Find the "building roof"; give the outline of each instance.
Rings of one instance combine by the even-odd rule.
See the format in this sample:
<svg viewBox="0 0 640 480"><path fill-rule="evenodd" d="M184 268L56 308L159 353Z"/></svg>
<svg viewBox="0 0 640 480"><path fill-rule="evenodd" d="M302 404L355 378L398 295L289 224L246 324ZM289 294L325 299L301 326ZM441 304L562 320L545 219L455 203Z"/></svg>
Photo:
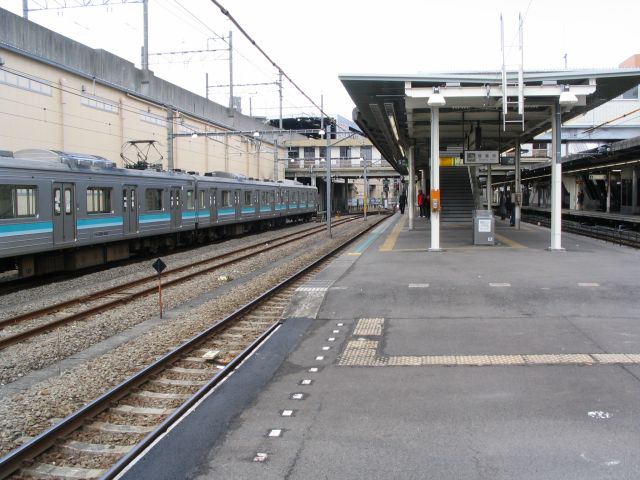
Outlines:
<svg viewBox="0 0 640 480"><path fill-rule="evenodd" d="M353 119L399 173L407 173L405 159L409 146L415 145L415 164L418 169L427 168L430 151L430 138L431 110L427 103L436 86L446 100L446 105L440 108L440 150L460 151L465 149L506 151L514 147L518 139L523 143L530 141L537 135L550 129L552 122L552 110L566 84L579 101L571 107L562 107L563 121L580 115L618 96L640 83L640 68L597 70L523 71L522 88L524 103L524 119L517 114L518 86L518 72L506 73L507 116L503 116L503 82L501 72L472 72L399 75L365 74L346 74L339 77L355 104Z"/></svg>

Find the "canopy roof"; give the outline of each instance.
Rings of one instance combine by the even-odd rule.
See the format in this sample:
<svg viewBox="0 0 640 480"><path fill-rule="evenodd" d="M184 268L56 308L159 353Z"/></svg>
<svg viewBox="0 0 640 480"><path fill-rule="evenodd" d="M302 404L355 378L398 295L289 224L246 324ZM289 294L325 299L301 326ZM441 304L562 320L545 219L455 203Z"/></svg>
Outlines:
<svg viewBox="0 0 640 480"><path fill-rule="evenodd" d="M522 81L518 82L518 72L507 72L505 82L507 92L503 92L502 72L441 73L408 75L343 75L339 77L356 106L352 118L399 173L407 173L406 160L408 146L415 145L415 164L417 169L427 168L429 158L431 110L427 103L436 86L447 102L440 109L440 150L458 152L465 150L498 150L503 152L513 148L519 138L521 143L529 142L536 136L551 128L553 105L557 104L560 95L567 86L579 101L570 107L562 107L562 121L576 117L620 95L640 83L640 69L633 69L540 71L523 72ZM518 115L518 100L520 91L523 99L524 115ZM503 113L503 105L506 98L507 114Z"/></svg>

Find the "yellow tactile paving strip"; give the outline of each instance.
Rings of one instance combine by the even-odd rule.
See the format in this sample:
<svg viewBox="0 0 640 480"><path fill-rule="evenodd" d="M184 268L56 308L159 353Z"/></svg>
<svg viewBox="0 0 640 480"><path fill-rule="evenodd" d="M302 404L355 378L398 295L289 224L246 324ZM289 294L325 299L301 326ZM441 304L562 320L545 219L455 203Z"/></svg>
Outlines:
<svg viewBox="0 0 640 480"><path fill-rule="evenodd" d="M393 229L379 249L379 251L392 251L396 243L400 233L404 226L409 215L403 215L401 219L397 223Z"/></svg>
<svg viewBox="0 0 640 480"><path fill-rule="evenodd" d="M338 365L343 366L506 366L529 365L596 365L619 364L640 364L640 354L603 353L583 354L542 354L529 355L525 354L507 355L433 355L411 356L393 356L385 355L379 351L380 342L376 339L363 338L349 340L338 360ZM379 318L366 318L359 320L353 333L354 336L381 337L385 319Z"/></svg>
<svg viewBox="0 0 640 480"><path fill-rule="evenodd" d="M354 330L353 335L360 335L381 336L384 319L382 318L361 318L358 322Z"/></svg>

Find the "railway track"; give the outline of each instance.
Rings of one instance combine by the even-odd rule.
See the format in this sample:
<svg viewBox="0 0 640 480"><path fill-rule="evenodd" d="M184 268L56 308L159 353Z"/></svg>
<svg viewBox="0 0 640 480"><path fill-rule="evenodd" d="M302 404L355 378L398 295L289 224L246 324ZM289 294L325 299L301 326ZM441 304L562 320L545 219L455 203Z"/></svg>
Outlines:
<svg viewBox="0 0 640 480"><path fill-rule="evenodd" d="M612 243L636 248L640 248L640 233L633 230L618 228L613 228L600 225L590 225L570 220L562 219L562 231L569 232ZM523 216L522 220L526 222L550 228L550 218L542 215L534 215L528 214Z"/></svg>
<svg viewBox="0 0 640 480"><path fill-rule="evenodd" d="M0 459L0 478L4 478L18 471L19 478L114 478L197 402L225 378L270 335L279 328L283 312L296 288L320 270L330 258L373 228L376 224L349 239L280 283L164 356L41 434Z"/></svg>
<svg viewBox="0 0 640 480"><path fill-rule="evenodd" d="M72 299L9 318L0 321L0 350L9 346L70 323L90 317L158 291L158 275L150 275L87 295L83 295ZM325 226L315 226L305 231L288 234L267 242L258 242L223 254L164 271L162 281L163 289L183 283L196 277L247 259L253 256L284 246L325 231ZM337 226L352 221L357 217L352 217L335 222Z"/></svg>

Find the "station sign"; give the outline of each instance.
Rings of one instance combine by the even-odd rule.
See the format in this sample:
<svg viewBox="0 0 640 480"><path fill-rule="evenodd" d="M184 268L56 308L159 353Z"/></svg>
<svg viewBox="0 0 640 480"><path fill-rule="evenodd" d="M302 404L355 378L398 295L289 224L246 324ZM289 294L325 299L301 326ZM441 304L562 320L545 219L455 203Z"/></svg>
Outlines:
<svg viewBox="0 0 640 480"><path fill-rule="evenodd" d="M589 180L605 180L607 179L607 175L605 174L589 174Z"/></svg>
<svg viewBox="0 0 640 480"><path fill-rule="evenodd" d="M496 164L499 164L500 157L498 151L490 151L468 151L464 152L464 163L467 165Z"/></svg>

